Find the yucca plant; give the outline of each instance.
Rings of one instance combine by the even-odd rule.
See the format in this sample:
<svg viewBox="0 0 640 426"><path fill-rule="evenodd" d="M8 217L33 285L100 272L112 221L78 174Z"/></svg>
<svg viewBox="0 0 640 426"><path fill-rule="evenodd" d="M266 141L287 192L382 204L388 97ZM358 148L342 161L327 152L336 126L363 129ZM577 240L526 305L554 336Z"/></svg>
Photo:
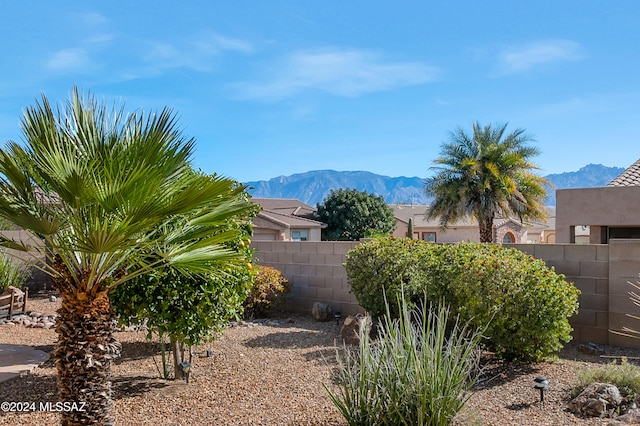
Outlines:
<svg viewBox="0 0 640 426"><path fill-rule="evenodd" d="M441 305L429 308L421 307L411 309L402 295L399 300L400 316L394 320L388 309L379 326L378 336L375 341L371 339L369 329L362 327L359 332L360 343L357 348L344 347L338 354L337 393L325 386L332 401L350 425L449 425L470 396L469 392L480 373L480 345L483 329L473 329L457 320L451 322L447 307Z"/></svg>

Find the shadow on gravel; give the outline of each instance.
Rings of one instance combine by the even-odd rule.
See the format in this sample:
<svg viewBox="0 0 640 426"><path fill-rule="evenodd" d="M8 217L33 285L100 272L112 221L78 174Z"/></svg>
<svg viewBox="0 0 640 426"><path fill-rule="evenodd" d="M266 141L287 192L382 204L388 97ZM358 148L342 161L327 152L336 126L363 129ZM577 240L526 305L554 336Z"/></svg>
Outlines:
<svg viewBox="0 0 640 426"><path fill-rule="evenodd" d="M521 363L510 363L490 360L483 364L483 370L476 385L474 386L474 390L487 389L503 385L516 379L521 376L535 373L541 370L533 364Z"/></svg>
<svg viewBox="0 0 640 426"><path fill-rule="evenodd" d="M161 353L161 348L159 342L145 341L143 342L121 342L122 348L120 357L115 360L116 365L128 360L147 358ZM167 343L167 345L167 351L169 348Z"/></svg>
<svg viewBox="0 0 640 426"><path fill-rule="evenodd" d="M142 395L152 390L165 388L171 385L166 381L156 378L152 378L145 376L125 376L123 377L118 377L113 379L112 384L112 388L114 392L114 399L119 399L138 396Z"/></svg>
<svg viewBox="0 0 640 426"><path fill-rule="evenodd" d="M320 346L333 346L334 334L318 331L284 331L280 332L276 332L253 338L246 341L245 345L249 347L260 347L280 349L303 348L310 348Z"/></svg>
<svg viewBox="0 0 640 426"><path fill-rule="evenodd" d="M55 375L50 375L42 376L38 375L25 374L25 375L16 377L0 384L0 401L12 401L16 402L20 401L37 402L57 402L57 380Z"/></svg>

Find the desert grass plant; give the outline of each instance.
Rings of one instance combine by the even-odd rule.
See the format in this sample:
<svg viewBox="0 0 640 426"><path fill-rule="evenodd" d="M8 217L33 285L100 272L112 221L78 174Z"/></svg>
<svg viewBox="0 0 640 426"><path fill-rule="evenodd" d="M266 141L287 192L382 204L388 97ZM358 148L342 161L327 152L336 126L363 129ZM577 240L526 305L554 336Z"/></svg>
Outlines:
<svg viewBox="0 0 640 426"><path fill-rule="evenodd" d="M586 368L577 372L578 384L573 390L572 395L576 396L592 383L606 383L615 385L619 390L623 398L627 401L634 401L640 397L640 366L630 363L626 357L622 357L620 361L614 361L603 368Z"/></svg>
<svg viewBox="0 0 640 426"><path fill-rule="evenodd" d="M31 272L27 264L14 260L9 256L3 253L0 253L0 294L10 286L21 289L29 277Z"/></svg>
<svg viewBox="0 0 640 426"><path fill-rule="evenodd" d="M345 347L338 351L337 392L325 387L331 400L350 425L449 425L465 404L480 372L480 355L479 346L484 331L449 319L448 308L441 304L427 309L422 307L410 308L405 298L401 296L399 302L401 316L394 318L388 309L379 326L377 340L370 338L370 329L362 327L359 332L360 342L358 347Z"/></svg>

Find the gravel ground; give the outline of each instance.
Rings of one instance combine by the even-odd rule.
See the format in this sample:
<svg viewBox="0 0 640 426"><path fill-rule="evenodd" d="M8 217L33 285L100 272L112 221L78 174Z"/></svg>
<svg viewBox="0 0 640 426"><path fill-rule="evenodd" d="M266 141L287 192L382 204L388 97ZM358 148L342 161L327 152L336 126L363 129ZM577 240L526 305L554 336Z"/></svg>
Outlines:
<svg viewBox="0 0 640 426"><path fill-rule="evenodd" d="M318 323L303 315L253 325L238 325L228 328L219 340L197 347L190 383L159 379L158 368L160 357L157 345L146 341L144 332L117 332L117 337L123 346L122 356L113 367L114 414L117 425L343 425L347 424L330 402L323 385L331 386L331 368L334 364L335 342L339 329L335 322ZM606 425L612 422L607 419L584 419L577 417L566 410L572 387L576 384L576 370L583 368L596 368L612 359L580 353L570 344L555 363L510 364L488 362L482 380L456 423L466 425ZM54 363L48 361L33 372L0 384L0 401L57 402ZM0 343L28 345L50 352L56 337L53 330L1 325L0 330ZM59 415L51 412L30 412L26 413L0 413L0 425L52 425L59 422ZM27 309L52 314L59 305L44 299L32 299ZM539 400L539 392L533 388L533 378L542 374L549 379L551 387L545 394L544 405ZM640 356L640 351L607 348L609 355ZM207 350L211 350L212 356L206 357Z"/></svg>

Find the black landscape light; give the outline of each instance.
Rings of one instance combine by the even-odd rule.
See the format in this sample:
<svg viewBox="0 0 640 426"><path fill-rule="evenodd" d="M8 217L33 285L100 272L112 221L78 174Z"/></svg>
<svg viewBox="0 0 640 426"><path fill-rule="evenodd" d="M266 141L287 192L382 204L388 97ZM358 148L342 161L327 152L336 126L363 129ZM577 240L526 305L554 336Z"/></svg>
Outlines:
<svg viewBox="0 0 640 426"><path fill-rule="evenodd" d="M544 391L548 389L549 387L549 383L545 376L539 376L534 379L535 384L535 388L540 390L540 401L544 403Z"/></svg>
<svg viewBox="0 0 640 426"><path fill-rule="evenodd" d="M335 312L334 317L336 320L336 324L339 325L339 322L341 318L341 313L339 312Z"/></svg>

